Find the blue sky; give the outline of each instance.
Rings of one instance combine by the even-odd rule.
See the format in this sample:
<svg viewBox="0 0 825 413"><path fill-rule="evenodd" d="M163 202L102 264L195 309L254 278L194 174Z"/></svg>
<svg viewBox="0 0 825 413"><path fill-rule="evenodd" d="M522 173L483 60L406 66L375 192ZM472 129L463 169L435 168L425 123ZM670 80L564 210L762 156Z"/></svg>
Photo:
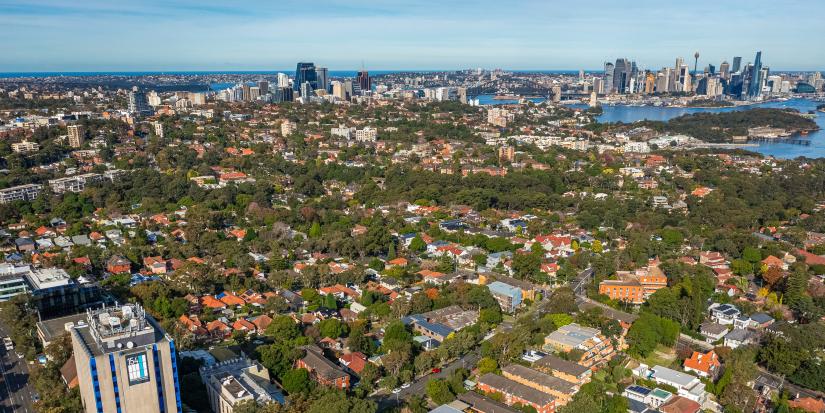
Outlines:
<svg viewBox="0 0 825 413"><path fill-rule="evenodd" d="M735 54L743 56L743 62L752 61L756 50L763 50L763 63L774 69L825 70L825 25L820 21L825 13L825 0L695 0L691 1L649 0L592 0L586 1L534 0L311 0L305 1L279 0L0 0L0 71L209 70L292 70L296 61L307 60L337 70L359 69L363 60L370 69L454 69L474 67L517 69L598 69L605 61L628 56L644 68L670 67L679 55L692 62L693 51L701 51L700 65L730 61Z"/></svg>

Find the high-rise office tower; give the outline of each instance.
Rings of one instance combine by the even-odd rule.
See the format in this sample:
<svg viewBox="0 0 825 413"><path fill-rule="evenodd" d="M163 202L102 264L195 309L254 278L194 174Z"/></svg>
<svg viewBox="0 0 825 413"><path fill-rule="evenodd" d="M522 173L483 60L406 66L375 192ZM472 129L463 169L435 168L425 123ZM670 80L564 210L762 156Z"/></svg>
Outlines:
<svg viewBox="0 0 825 413"><path fill-rule="evenodd" d="M316 67L316 73L317 85L313 88L317 89L321 89L328 92L330 78L329 80L328 68L323 67Z"/></svg>
<svg viewBox="0 0 825 413"><path fill-rule="evenodd" d="M84 131L82 125L68 125L68 143L70 147L75 148L79 148L82 146L84 138Z"/></svg>
<svg viewBox="0 0 825 413"><path fill-rule="evenodd" d="M602 78L594 77L592 80L592 89L595 94L603 93L604 87L604 81Z"/></svg>
<svg viewBox="0 0 825 413"><path fill-rule="evenodd" d="M742 58L736 55L733 59L733 64L731 70L732 73L735 73L739 71L741 67L741 64Z"/></svg>
<svg viewBox="0 0 825 413"><path fill-rule="evenodd" d="M250 89L250 85L246 83L244 83L241 88L242 88L242 100L247 101L251 100Z"/></svg>
<svg viewBox="0 0 825 413"><path fill-rule="evenodd" d="M614 77L614 64L607 62L604 66L604 74L603 93L609 94L613 91Z"/></svg>
<svg viewBox="0 0 825 413"><path fill-rule="evenodd" d="M757 51L754 63L751 69L751 80L749 84L748 92L748 96L752 98L759 96L761 94L762 80L762 74L761 51Z"/></svg>
<svg viewBox="0 0 825 413"><path fill-rule="evenodd" d="M723 61L721 64L719 69L720 75L723 79L728 79L730 74L730 65L727 61Z"/></svg>
<svg viewBox="0 0 825 413"><path fill-rule="evenodd" d="M274 91L272 101L275 103L288 102L293 100L293 88L286 86L284 87L280 87Z"/></svg>
<svg viewBox="0 0 825 413"><path fill-rule="evenodd" d="M708 64L707 69L707 73L711 75L715 75L716 71L716 67L712 64Z"/></svg>
<svg viewBox="0 0 825 413"><path fill-rule="evenodd" d="M584 70L580 69L579 72L579 82L583 82L585 78L585 74Z"/></svg>
<svg viewBox="0 0 825 413"><path fill-rule="evenodd" d="M137 86L135 85L129 93L129 98L128 111L133 114L140 115L150 115L152 111L145 94L141 92Z"/></svg>
<svg viewBox="0 0 825 413"><path fill-rule="evenodd" d="M624 58L620 58L616 60L613 75L613 83L612 90L620 94L627 93L632 74L632 65L630 61Z"/></svg>
<svg viewBox="0 0 825 413"><path fill-rule="evenodd" d="M289 81L289 77L287 74L283 73L278 73L277 76L277 86L282 88L284 87L288 87L290 86Z"/></svg>
<svg viewBox="0 0 825 413"><path fill-rule="evenodd" d="M372 87L371 79L367 70L363 70L358 72L357 77L357 81L363 94L364 93L371 91Z"/></svg>
<svg viewBox="0 0 825 413"><path fill-rule="evenodd" d="M143 308L135 303L119 307L105 307L95 310L88 310L86 320L70 327L70 332L78 378L78 385L85 413L178 413L182 411L174 342L151 316L146 315Z"/></svg>
<svg viewBox="0 0 825 413"><path fill-rule="evenodd" d="M265 80L262 80L257 82L258 87L261 95L265 95L269 93L269 82Z"/></svg>
<svg viewBox="0 0 825 413"><path fill-rule="evenodd" d="M293 89L296 91L301 91L304 87L304 83L308 83L311 91L317 88L317 78L316 69L314 63L301 62L297 64L295 78L293 84Z"/></svg>

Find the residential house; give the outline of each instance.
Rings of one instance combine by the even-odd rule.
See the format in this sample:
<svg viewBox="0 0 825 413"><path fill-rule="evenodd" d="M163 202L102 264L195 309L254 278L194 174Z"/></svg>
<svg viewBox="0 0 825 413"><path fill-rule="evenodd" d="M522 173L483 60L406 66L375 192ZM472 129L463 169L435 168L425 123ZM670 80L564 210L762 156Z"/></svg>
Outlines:
<svg viewBox="0 0 825 413"><path fill-rule="evenodd" d="M299 359L296 363L296 368L303 368L309 371L311 378L320 385L345 390L349 388L350 384L350 376L340 367L325 357L322 349L314 345L301 346L305 353L303 358Z"/></svg>
<svg viewBox="0 0 825 413"><path fill-rule="evenodd" d="M697 413L701 411L701 403L682 396L675 396L667 403L658 409L663 413Z"/></svg>
<svg viewBox="0 0 825 413"><path fill-rule="evenodd" d="M731 304L725 304L713 303L709 308L710 318L718 324L727 325L732 325L734 322L741 314L740 310Z"/></svg>
<svg viewBox="0 0 825 413"><path fill-rule="evenodd" d="M709 343L715 343L722 339L728 332L728 327L714 322L706 322L701 325L699 330L701 335L705 337L705 341Z"/></svg>
<svg viewBox="0 0 825 413"><path fill-rule="evenodd" d="M740 346L746 345L750 344L755 343L757 338L755 333L750 330L743 329L739 328L735 328L725 335L723 341L724 345L729 348L734 349Z"/></svg>
<svg viewBox="0 0 825 413"><path fill-rule="evenodd" d="M685 360L683 366L685 371L695 373L702 377L714 379L721 368L721 363L716 353L712 350L706 353L703 353L695 351L692 353L691 357Z"/></svg>
<svg viewBox="0 0 825 413"><path fill-rule="evenodd" d="M108 272L113 274L130 273L131 271L131 261L122 256L118 255L114 255L108 260L106 264L106 268Z"/></svg>
<svg viewBox="0 0 825 413"><path fill-rule="evenodd" d="M641 373L642 377L653 380L657 383L669 385L677 389L678 395L702 404L706 401L707 394L704 383L698 377L657 365L648 370L646 365L642 364L639 368L633 371L637 374Z"/></svg>

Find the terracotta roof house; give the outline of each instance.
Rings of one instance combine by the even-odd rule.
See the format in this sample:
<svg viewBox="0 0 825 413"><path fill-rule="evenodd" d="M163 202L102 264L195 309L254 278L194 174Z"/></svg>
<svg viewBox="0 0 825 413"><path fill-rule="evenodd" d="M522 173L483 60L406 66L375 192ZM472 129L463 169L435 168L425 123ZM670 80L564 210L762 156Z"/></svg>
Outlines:
<svg viewBox="0 0 825 413"><path fill-rule="evenodd" d="M691 357L684 361L684 370L690 372L694 372L700 376L705 377L714 377L718 372L721 367L721 364L717 355L712 349L711 351L704 353L694 351Z"/></svg>
<svg viewBox="0 0 825 413"><path fill-rule="evenodd" d="M256 326L249 321L243 318L239 318L233 323L232 327L235 331L239 331L256 332Z"/></svg>
<svg viewBox="0 0 825 413"><path fill-rule="evenodd" d="M114 274L127 273L131 273L131 262L123 256L115 255L108 260L106 265L107 271Z"/></svg>
<svg viewBox="0 0 825 413"><path fill-rule="evenodd" d="M228 306L232 307L237 306L242 306L247 303L240 297L230 292L225 292L215 297L217 298L222 302Z"/></svg>
<svg viewBox="0 0 825 413"><path fill-rule="evenodd" d="M258 333L260 334L264 333L267 327L272 323L273 319L265 314L256 317L250 321L254 324L256 328Z"/></svg>
<svg viewBox="0 0 825 413"><path fill-rule="evenodd" d="M206 326L207 331L211 334L221 337L228 337L232 332L232 328L231 328L223 322L219 320L210 321Z"/></svg>
<svg viewBox="0 0 825 413"><path fill-rule="evenodd" d="M825 413L825 404L822 400L809 397L806 397L788 401L789 407L803 410L807 412L816 413Z"/></svg>
<svg viewBox="0 0 825 413"><path fill-rule="evenodd" d="M347 369L353 373L357 375L361 373L365 367L367 362L367 356L360 352L353 352L342 355L339 359L339 363Z"/></svg>
<svg viewBox="0 0 825 413"><path fill-rule="evenodd" d="M778 258L772 255L770 255L761 261L761 263L769 267L774 267L782 269L786 269L787 268L787 264L785 262Z"/></svg>
<svg viewBox="0 0 825 413"><path fill-rule="evenodd" d="M201 297L201 306L214 309L224 309L228 306L223 302L210 295Z"/></svg>
<svg viewBox="0 0 825 413"><path fill-rule="evenodd" d="M78 386L78 378L76 365L75 360L73 354L60 369L61 377L69 389L72 389Z"/></svg>
<svg viewBox="0 0 825 413"><path fill-rule="evenodd" d="M402 257L400 257L390 260L386 263L386 267L388 268L399 267L404 267L408 265L408 260Z"/></svg>
<svg viewBox="0 0 825 413"><path fill-rule="evenodd" d="M143 262L144 266L149 269L151 273L156 274L165 274L167 271L167 262L160 256L152 256L150 257L144 257Z"/></svg>
<svg viewBox="0 0 825 413"><path fill-rule="evenodd" d="M700 411L701 407L699 403L681 396L674 396L670 401L663 405L658 408L663 413L696 413Z"/></svg>

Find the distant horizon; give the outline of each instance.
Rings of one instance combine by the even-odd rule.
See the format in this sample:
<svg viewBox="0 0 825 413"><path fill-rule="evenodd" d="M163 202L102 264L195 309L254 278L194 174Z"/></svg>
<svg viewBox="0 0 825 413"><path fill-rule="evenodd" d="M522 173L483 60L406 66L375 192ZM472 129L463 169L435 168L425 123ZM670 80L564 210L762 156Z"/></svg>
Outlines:
<svg viewBox="0 0 825 413"><path fill-rule="evenodd" d="M729 2L694 0L687 8L684 3L638 0L629 3L606 0L583 2L567 0L517 0L509 3L496 0L317 0L311 4L297 0L227 2L216 0L119 1L103 0L6 0L0 3L0 56L0 72L178 71L187 69L216 71L257 70L262 67L289 67L297 61L314 61L325 67L371 67L394 68L511 67L513 71L537 68L599 68L621 56L638 62L638 67L652 70L672 66L679 56L692 65L694 52L700 52L700 68L742 55L744 63L754 60L755 53L762 50L764 66L805 71L825 70L825 48L815 46L824 33L820 19L825 12L825 2L804 0Z"/></svg>
<svg viewBox="0 0 825 413"><path fill-rule="evenodd" d="M251 69L199 70L176 69L162 70L150 70L56 70L6 71L0 71L0 78L26 77L26 75L36 75L41 77L60 76L84 76L107 75L129 75L134 76L164 74L172 75L247 74L274 74L283 73L294 76L295 69ZM334 69L326 67L330 73L353 72L364 70L370 73L382 74L401 73L423 73L456 72L479 69L479 68L407 69ZM586 73L601 73L605 69L518 69L496 68L480 68L485 71L498 70L516 73L576 73L582 70ZM825 69L813 69L809 70L799 69L771 69L771 73L807 73L820 72L825 73Z"/></svg>

